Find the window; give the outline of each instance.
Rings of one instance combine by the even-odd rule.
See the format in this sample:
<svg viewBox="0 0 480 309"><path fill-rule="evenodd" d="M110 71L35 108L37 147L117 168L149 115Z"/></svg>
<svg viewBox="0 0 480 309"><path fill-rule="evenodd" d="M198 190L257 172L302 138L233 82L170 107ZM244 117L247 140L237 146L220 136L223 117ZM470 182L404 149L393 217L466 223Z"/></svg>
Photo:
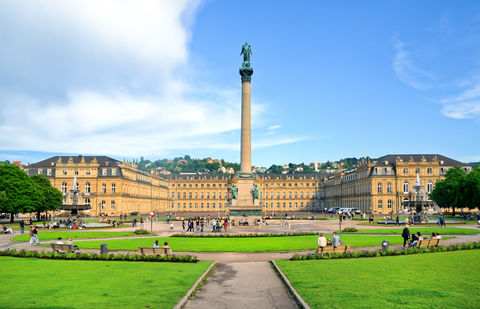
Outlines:
<svg viewBox="0 0 480 309"><path fill-rule="evenodd" d="M47 176L51 176L51 169L47 169Z"/></svg>
<svg viewBox="0 0 480 309"><path fill-rule="evenodd" d="M207 192L206 196L208 200L209 198L210 200L210 193Z"/></svg>
<svg viewBox="0 0 480 309"><path fill-rule="evenodd" d="M383 208L382 204L382 200L378 200L378 209L382 209Z"/></svg>
<svg viewBox="0 0 480 309"><path fill-rule="evenodd" d="M183 192L183 199L186 199L186 192Z"/></svg>
<svg viewBox="0 0 480 309"><path fill-rule="evenodd" d="M106 176L107 174L107 170L108 169L104 168L102 170L102 176Z"/></svg>
<svg viewBox="0 0 480 309"><path fill-rule="evenodd" d="M388 200L387 205L388 209L392 209L392 203L393 205L392 200Z"/></svg>
<svg viewBox="0 0 480 309"><path fill-rule="evenodd" d="M106 194L106 184L102 184L102 193L105 194Z"/></svg>
<svg viewBox="0 0 480 309"><path fill-rule="evenodd" d="M286 208L286 204L287 203L283 202L283 208Z"/></svg>
<svg viewBox="0 0 480 309"><path fill-rule="evenodd" d="M175 195L173 191L171 194L171 198L174 199L175 196L173 195Z"/></svg>
<svg viewBox="0 0 480 309"><path fill-rule="evenodd" d="M408 168L404 168L404 172L403 170L404 174L408 174Z"/></svg>
<svg viewBox="0 0 480 309"><path fill-rule="evenodd" d="M432 174L432 168L427 168L427 172L428 174Z"/></svg>
<svg viewBox="0 0 480 309"><path fill-rule="evenodd" d="M204 203L201 203L201 207L203 210L204 206Z"/></svg>
<svg viewBox="0 0 480 309"><path fill-rule="evenodd" d="M198 193L196 191L195 193L195 199L199 198L198 197Z"/></svg>
<svg viewBox="0 0 480 309"><path fill-rule="evenodd" d="M433 185L432 181L429 181L427 184L427 192L430 193L433 191Z"/></svg>
<svg viewBox="0 0 480 309"><path fill-rule="evenodd" d="M186 206L186 203L183 203L183 207L185 210Z"/></svg>
<svg viewBox="0 0 480 309"><path fill-rule="evenodd" d="M180 199L180 192L178 192L177 195L177 199Z"/></svg>
<svg viewBox="0 0 480 309"><path fill-rule="evenodd" d="M101 209L104 210L105 210L105 206L106 202L105 201L101 201Z"/></svg>
<svg viewBox="0 0 480 309"><path fill-rule="evenodd" d="M292 196L292 192L289 192L289 197L291 200Z"/></svg>
<svg viewBox="0 0 480 309"><path fill-rule="evenodd" d="M289 202L289 208L292 208L292 204L293 203Z"/></svg>
<svg viewBox="0 0 480 309"><path fill-rule="evenodd" d="M382 183L378 183L377 187L377 191L378 193L382 193Z"/></svg>
<svg viewBox="0 0 480 309"><path fill-rule="evenodd" d="M404 181L403 186L403 191L404 193L408 193L409 191L409 185L407 181Z"/></svg>
<svg viewBox="0 0 480 309"><path fill-rule="evenodd" d="M62 193L66 194L67 192L67 186L66 182L63 182L61 187Z"/></svg>
<svg viewBox="0 0 480 309"><path fill-rule="evenodd" d="M111 209L114 210L115 208L115 201L111 201Z"/></svg>
<svg viewBox="0 0 480 309"><path fill-rule="evenodd" d="M280 204L281 203L277 202L277 208L280 208Z"/></svg>
<svg viewBox="0 0 480 309"><path fill-rule="evenodd" d="M90 206L90 198L85 198L84 204L88 206Z"/></svg>
<svg viewBox="0 0 480 309"><path fill-rule="evenodd" d="M111 185L111 193L114 194L115 194L115 188L116 190L115 185L114 183L112 184Z"/></svg>
<svg viewBox="0 0 480 309"><path fill-rule="evenodd" d="M67 175L67 170L63 169L65 170L62 170L63 175Z"/></svg>
<svg viewBox="0 0 480 309"><path fill-rule="evenodd" d="M195 209L199 208L198 207L198 203L193 204L195 205Z"/></svg>
<svg viewBox="0 0 480 309"><path fill-rule="evenodd" d="M201 195L201 199L205 198L204 197L204 193L202 191Z"/></svg>
<svg viewBox="0 0 480 309"><path fill-rule="evenodd" d="M212 208L215 208L215 203L212 203Z"/></svg>
<svg viewBox="0 0 480 309"><path fill-rule="evenodd" d="M222 198L222 194L223 193L219 192L218 197L220 200Z"/></svg>
<svg viewBox="0 0 480 309"><path fill-rule="evenodd" d="M74 173L74 175L78 175L79 174L78 170L75 170Z"/></svg>
<svg viewBox="0 0 480 309"><path fill-rule="evenodd" d="M390 182L388 182L387 185L387 192L390 193L392 192L392 186Z"/></svg>
<svg viewBox="0 0 480 309"><path fill-rule="evenodd" d="M86 175L90 175L90 170L88 168L86 171Z"/></svg>
<svg viewBox="0 0 480 309"><path fill-rule="evenodd" d="M218 203L218 208L222 208L222 204L220 203Z"/></svg>
<svg viewBox="0 0 480 309"><path fill-rule="evenodd" d="M85 192L88 196L90 193L90 182L86 182L85 187Z"/></svg>
<svg viewBox="0 0 480 309"><path fill-rule="evenodd" d="M420 168L416 168L415 172L416 174L420 174Z"/></svg>
<svg viewBox="0 0 480 309"><path fill-rule="evenodd" d="M192 199L192 192L189 192L189 199Z"/></svg>
<svg viewBox="0 0 480 309"><path fill-rule="evenodd" d="M116 170L115 168L111 170L112 174L112 176L116 176L117 172L116 174L117 168Z"/></svg>
<svg viewBox="0 0 480 309"><path fill-rule="evenodd" d="M212 199L215 199L215 195L216 197L215 193L212 193Z"/></svg>
<svg viewBox="0 0 480 309"><path fill-rule="evenodd" d="M206 203L206 207L207 209L210 208L210 204L208 203Z"/></svg>
<svg viewBox="0 0 480 309"><path fill-rule="evenodd" d="M189 203L189 208L192 208L192 203Z"/></svg>

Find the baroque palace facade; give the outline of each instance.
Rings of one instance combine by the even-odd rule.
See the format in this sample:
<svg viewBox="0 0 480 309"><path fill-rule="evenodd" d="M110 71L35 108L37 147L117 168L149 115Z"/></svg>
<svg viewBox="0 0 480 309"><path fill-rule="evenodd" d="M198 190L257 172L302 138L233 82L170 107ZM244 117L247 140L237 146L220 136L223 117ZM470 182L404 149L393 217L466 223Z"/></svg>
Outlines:
<svg viewBox="0 0 480 309"><path fill-rule="evenodd" d="M62 191L64 198L63 209L72 209L72 200L68 194L76 179L77 187L82 193L77 209L89 209L91 215L107 214L111 216L136 212L143 214L154 212L164 213L195 212L208 212L225 215L231 198L231 188L235 183L235 178L231 175L206 175L202 174L166 175L141 171L132 163L119 161L105 156L56 156L28 166L25 171L30 175L40 174L50 179L52 185ZM468 172L472 169L468 165L440 155L415 155L386 155L374 161L362 160L355 169L338 171L335 175L309 174L256 174L255 181L259 190L259 198L264 214L272 215L298 211L318 211L333 207L344 207L357 208L363 212L377 214L393 214L402 210L412 198L412 190L419 174L420 181L428 193L432 191L436 181L442 178L446 171L453 166L458 166Z"/></svg>

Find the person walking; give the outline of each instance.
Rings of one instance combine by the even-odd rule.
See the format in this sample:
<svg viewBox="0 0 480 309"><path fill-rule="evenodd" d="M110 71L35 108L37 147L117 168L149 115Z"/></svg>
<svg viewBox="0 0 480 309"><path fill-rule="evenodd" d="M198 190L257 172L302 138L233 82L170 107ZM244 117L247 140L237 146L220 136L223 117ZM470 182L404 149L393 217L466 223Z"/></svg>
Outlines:
<svg viewBox="0 0 480 309"><path fill-rule="evenodd" d="M400 226L399 220L399 216L397 214L395 221L395 226L398 226L396 225Z"/></svg>
<svg viewBox="0 0 480 309"><path fill-rule="evenodd" d="M20 231L22 235L24 232L25 223L24 220L21 220L20 223Z"/></svg>
<svg viewBox="0 0 480 309"><path fill-rule="evenodd" d="M402 236L404 240L403 245L404 248L408 242L410 237L410 233L409 226L407 223L406 225L402 232Z"/></svg>
<svg viewBox="0 0 480 309"><path fill-rule="evenodd" d="M182 220L182 227L184 233L185 231L185 220Z"/></svg>

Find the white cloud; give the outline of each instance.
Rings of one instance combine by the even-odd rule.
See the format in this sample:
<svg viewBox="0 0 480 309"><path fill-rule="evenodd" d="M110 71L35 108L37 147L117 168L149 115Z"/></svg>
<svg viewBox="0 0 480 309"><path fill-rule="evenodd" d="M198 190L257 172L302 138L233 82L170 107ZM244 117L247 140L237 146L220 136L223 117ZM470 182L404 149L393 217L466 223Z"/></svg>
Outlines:
<svg viewBox="0 0 480 309"><path fill-rule="evenodd" d="M277 129L282 128L282 125L271 125L273 126L269 126L268 129L269 130L273 130Z"/></svg>
<svg viewBox="0 0 480 309"><path fill-rule="evenodd" d="M414 88L419 89L427 89L433 87L432 82L437 78L432 74L427 72L417 67L413 62L411 53L406 50L404 42L394 38L393 43L396 52L395 53L392 65L396 77L402 82Z"/></svg>
<svg viewBox="0 0 480 309"><path fill-rule="evenodd" d="M450 118L459 119L465 119L480 118L480 83L472 84L470 82L471 86L457 95L446 99L439 100L440 103L444 104L444 105L441 111L443 115Z"/></svg>

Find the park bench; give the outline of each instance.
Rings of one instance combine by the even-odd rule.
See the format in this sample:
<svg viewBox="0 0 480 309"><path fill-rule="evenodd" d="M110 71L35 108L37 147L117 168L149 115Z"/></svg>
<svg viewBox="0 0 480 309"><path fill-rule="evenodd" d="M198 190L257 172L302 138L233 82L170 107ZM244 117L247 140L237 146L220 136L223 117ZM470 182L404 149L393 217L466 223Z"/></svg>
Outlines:
<svg viewBox="0 0 480 309"><path fill-rule="evenodd" d="M347 245L342 245L340 246L335 248L334 246L319 247L317 252L321 255L336 253L342 254L349 253L351 245L349 244Z"/></svg>
<svg viewBox="0 0 480 309"><path fill-rule="evenodd" d="M144 247L139 247L138 249L141 254L144 255L151 255L166 256L170 256L171 249L167 248L162 248Z"/></svg>
<svg viewBox="0 0 480 309"><path fill-rule="evenodd" d="M75 252L74 246L69 244L57 244L53 243L51 244L53 252L64 253L68 253Z"/></svg>
<svg viewBox="0 0 480 309"><path fill-rule="evenodd" d="M422 248L423 247L435 247L439 246L441 239L425 239L423 240L417 241L417 243L414 247Z"/></svg>

